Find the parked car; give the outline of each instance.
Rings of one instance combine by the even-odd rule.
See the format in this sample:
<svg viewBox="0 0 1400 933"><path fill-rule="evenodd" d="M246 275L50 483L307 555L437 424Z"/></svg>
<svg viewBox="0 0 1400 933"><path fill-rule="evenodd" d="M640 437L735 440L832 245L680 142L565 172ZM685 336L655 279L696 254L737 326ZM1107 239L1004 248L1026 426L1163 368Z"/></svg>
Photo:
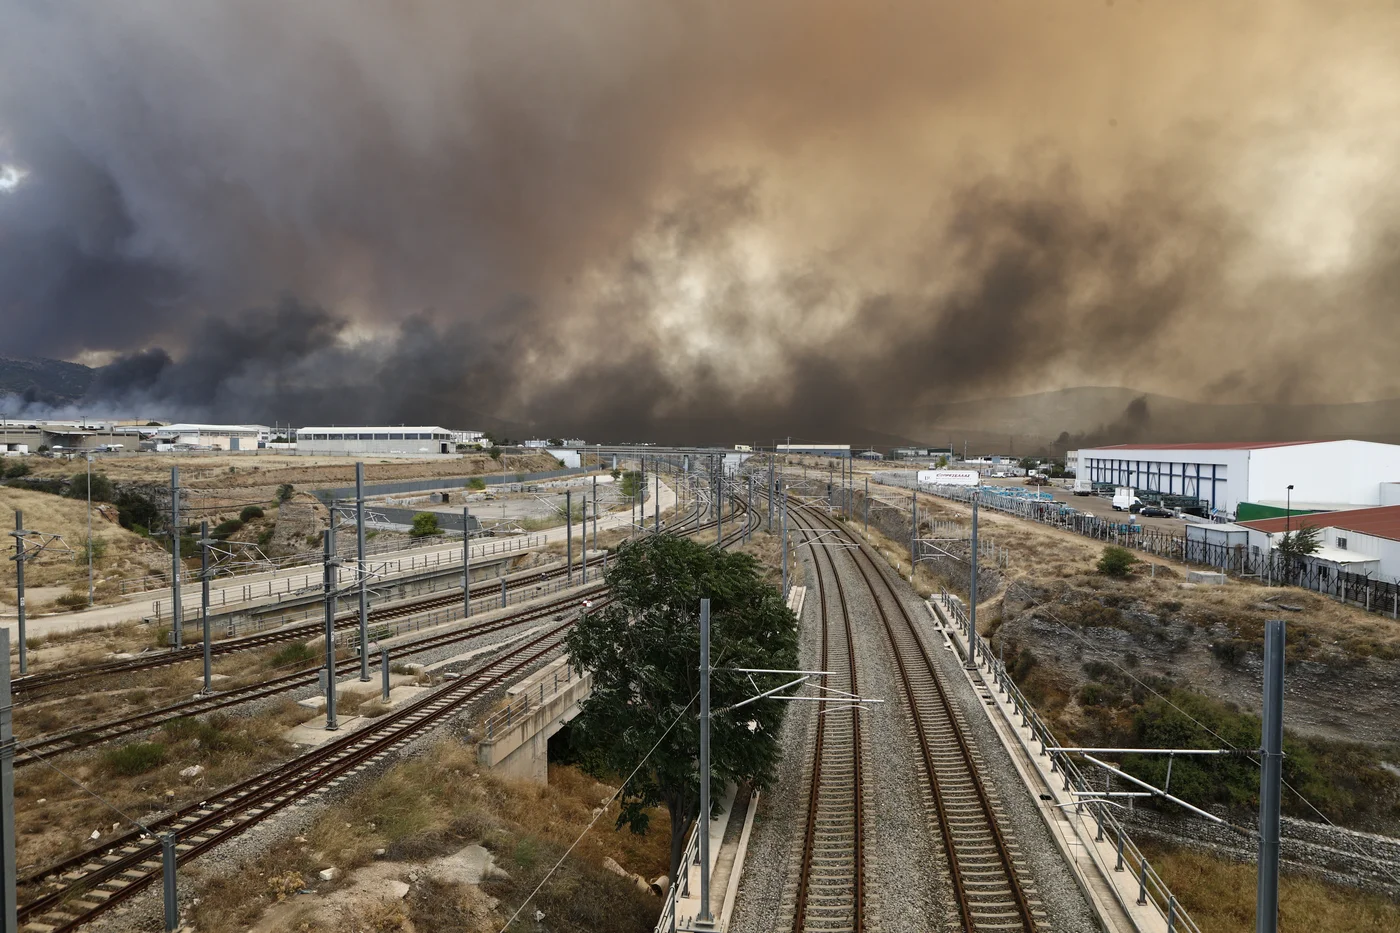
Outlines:
<svg viewBox="0 0 1400 933"><path fill-rule="evenodd" d="M1158 505L1144 505L1139 509L1138 514L1144 517L1156 517L1167 518L1174 517L1174 511Z"/></svg>

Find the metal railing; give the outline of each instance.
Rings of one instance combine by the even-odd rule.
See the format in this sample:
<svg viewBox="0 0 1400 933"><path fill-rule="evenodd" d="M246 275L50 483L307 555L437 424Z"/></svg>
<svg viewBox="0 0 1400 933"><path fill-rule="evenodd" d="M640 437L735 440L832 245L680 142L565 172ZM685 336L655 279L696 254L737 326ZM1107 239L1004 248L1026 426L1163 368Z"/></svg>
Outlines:
<svg viewBox="0 0 1400 933"><path fill-rule="evenodd" d="M323 574L319 571L235 587L225 586L211 592L211 606L223 607L250 602L255 599L289 598L322 591L324 586ZM416 555L366 565L375 578L371 586L382 585L388 574L401 575L434 568L461 566L461 556L451 551ZM471 547L473 559L526 550L548 542L548 535L531 535L519 538L493 539L489 544ZM157 621L172 613L173 597L152 601L152 611ZM200 606L200 595L196 593L181 600L183 611L197 611ZM198 584L198 572L188 578Z"/></svg>
<svg viewBox="0 0 1400 933"><path fill-rule="evenodd" d="M655 928L655 933L677 933L679 920L677 913L677 903L680 897L689 897L689 865L700 863L699 831L703 822L697 819L693 825L677 871L678 877L673 879L663 905L662 911Z"/></svg>
<svg viewBox="0 0 1400 933"><path fill-rule="evenodd" d="M486 720L484 724L485 738L490 741L495 738L498 730L508 729L525 716L534 705L543 706L547 697L556 696L562 687L566 688L574 681L572 664L565 663L563 678L557 668L552 675L552 681L541 678L537 690L532 686L530 690L523 692ZM546 692L546 684L550 684L549 693Z"/></svg>
<svg viewBox="0 0 1400 933"><path fill-rule="evenodd" d="M1098 842L1111 836L1118 851L1114 871L1132 871L1138 880L1138 906L1146 906L1151 900L1166 917L1168 933L1180 930L1190 933L1201 933L1200 928L1173 894L1106 805L1096 805L1081 798L1074 806L1077 814L1088 808L1096 823ZM1007 694L1023 727L1028 728L1039 745L1040 756L1051 755L1051 771L1062 775L1065 791L1077 791L1085 795L1099 792L1102 788L1097 784L1091 785L1070 755L1046 750L1064 746L1019 689L980 633L973 633L977 650L992 672L997 687ZM960 601L940 587L939 600L944 609L965 636L968 631L968 617Z"/></svg>

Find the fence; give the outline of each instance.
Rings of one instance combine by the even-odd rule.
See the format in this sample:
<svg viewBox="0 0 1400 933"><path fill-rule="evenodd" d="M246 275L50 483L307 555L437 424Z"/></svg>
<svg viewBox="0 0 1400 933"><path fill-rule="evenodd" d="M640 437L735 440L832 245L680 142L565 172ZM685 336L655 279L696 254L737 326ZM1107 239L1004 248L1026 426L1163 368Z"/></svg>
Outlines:
<svg viewBox="0 0 1400 933"><path fill-rule="evenodd" d="M1078 814L1088 807L1096 822L1099 840L1108 834L1113 838L1117 851L1115 870L1131 870L1138 879L1139 890L1138 905L1144 906L1151 900L1167 918L1168 933L1178 930L1200 933L1200 928L1180 904L1145 856L1132 841L1107 804L1096 805L1083 799L1074 805ZM1040 755L1051 754L1052 771L1062 774L1065 791L1075 791L1077 796L1099 793L1104 789L1099 782L1091 785L1070 754L1046 751L1063 746L1039 715L1034 706L1026 699L995 655L986 639L974 632L972 637L982 660L991 669L997 688L1008 695L1023 727L1029 729L1040 746ZM938 597L943 608L964 635L968 632L968 618L960 602L943 589Z"/></svg>
<svg viewBox="0 0 1400 933"><path fill-rule="evenodd" d="M1120 523L1085 513L1057 501L1021 496L1007 496L954 487L918 484L919 491L969 505L977 495L981 506L1166 559L1208 567L1233 576L1257 578L1265 586L1288 585L1308 589L1371 612L1390 614L1395 619L1400 619L1400 582L1333 569L1310 562L1286 560L1275 551L1257 554L1244 546L1216 544L1149 529L1132 522ZM880 474L880 482L912 489L916 482L898 474Z"/></svg>
<svg viewBox="0 0 1400 933"><path fill-rule="evenodd" d="M673 879L655 929L655 933L677 933L679 920L676 913L678 900L682 897L689 897L690 872L687 866L700 863L699 832L702 825L708 822L697 819L693 825L677 871L678 878Z"/></svg>
<svg viewBox="0 0 1400 933"><path fill-rule="evenodd" d="M561 686L567 687L573 680L573 666L567 662L564 666L563 677L558 669L553 672L551 690L546 694L546 680L542 678L538 685L538 699L533 699L536 692L534 688L521 694L508 703L506 707L489 717L484 724L485 738L489 740L494 739L497 730L508 729L525 716L534 704L544 705L546 696L553 696L559 693Z"/></svg>
<svg viewBox="0 0 1400 933"><path fill-rule="evenodd" d="M261 598L284 598L324 591L324 570L318 570L300 575L237 586L225 586L211 592L211 607L224 608L230 605L239 605ZM374 586L390 574L400 575L437 567L461 565L461 557L452 551L409 556L376 564L367 564L368 571L376 578L370 585ZM473 559L526 550L547 542L549 535L532 535L524 537L495 539L488 543L470 548ZM173 597L153 601L153 613L158 622L173 610ZM202 596L196 591L192 597L182 596L181 605L186 612L199 610ZM190 583L197 585L199 581L196 573ZM430 585L429 592L436 588Z"/></svg>

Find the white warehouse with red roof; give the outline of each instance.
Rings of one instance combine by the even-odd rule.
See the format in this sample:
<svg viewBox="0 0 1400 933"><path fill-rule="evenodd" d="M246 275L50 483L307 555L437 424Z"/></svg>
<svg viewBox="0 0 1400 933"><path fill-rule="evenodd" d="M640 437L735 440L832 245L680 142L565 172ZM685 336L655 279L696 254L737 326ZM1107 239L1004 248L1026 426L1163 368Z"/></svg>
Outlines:
<svg viewBox="0 0 1400 933"><path fill-rule="evenodd" d="M1355 440L1310 442L1163 444L1118 445L1080 449L1077 475L1095 482L1129 486L1141 491L1201 498L1210 514L1230 520L1284 515L1286 506L1296 512L1316 512L1355 509L1400 503L1400 446Z"/></svg>

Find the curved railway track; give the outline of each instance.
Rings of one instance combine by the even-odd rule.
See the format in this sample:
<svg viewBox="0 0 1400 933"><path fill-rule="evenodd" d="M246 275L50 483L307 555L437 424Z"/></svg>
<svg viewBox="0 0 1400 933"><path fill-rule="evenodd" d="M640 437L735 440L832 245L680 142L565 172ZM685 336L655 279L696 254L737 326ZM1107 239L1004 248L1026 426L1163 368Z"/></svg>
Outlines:
<svg viewBox="0 0 1400 933"><path fill-rule="evenodd" d="M75 751L157 727L174 720L213 712L318 684L322 666L286 674L256 683L189 700L84 728L20 741L15 760L16 768L32 764L44 758ZM454 631L428 635L391 647L389 654L391 660L481 637L540 620L578 606L580 600L605 591L600 584L505 617ZM359 669L358 657L337 661L337 676L352 674Z"/></svg>
<svg viewBox="0 0 1400 933"><path fill-rule="evenodd" d="M495 688L550 657L561 645L574 619L570 619L505 652L483 666L367 726L251 778L103 844L50 865L18 880L22 896L29 897L18 910L20 928L59 933L74 930L143 890L159 878L162 870L161 836L175 836L177 862L185 862L242 833L292 803L320 793L362 772L399 746L419 736ZM724 536L725 546L741 537L742 527ZM745 520L752 527L754 516L750 511Z"/></svg>
<svg viewBox="0 0 1400 933"><path fill-rule="evenodd" d="M1044 913L1033 887L1023 879L1018 847L1005 826L998 798L983 778L984 764L968 738L967 726L944 686L926 646L899 593L862 542L843 526L819 511L803 507L794 511L805 512L817 526L829 529L857 546L847 550L870 593L893 659L904 704L917 745L928 809L939 831L949 867L953 893L964 930L968 933L1035 932Z"/></svg>
<svg viewBox="0 0 1400 933"><path fill-rule="evenodd" d="M863 756L859 708L834 700L835 710L825 700L819 701L800 869L792 907L793 931L851 931L861 933L865 928L865 885ZM821 679L822 694L845 693L853 696L859 693L853 632L844 587L826 550L813 548L821 622L821 670L829 673ZM826 577L819 554L824 555L839 603L839 631L834 632L828 609Z"/></svg>
<svg viewBox="0 0 1400 933"><path fill-rule="evenodd" d="M162 651L127 659L122 659L13 677L12 686L15 705L41 698L70 684L83 683L93 678L132 673L202 659L202 645L197 642L175 651ZM314 638L323 632L324 622L317 621L297 624L265 632L214 641L210 653L216 657L236 652L255 650L296 640ZM368 614L369 623L383 622L461 603L461 594L449 593L401 605L371 610ZM507 593L535 585L542 578L535 576L507 582ZM358 613L347 613L336 619L336 630L358 627ZM697 521L699 515L697 507L674 528L681 529ZM549 580L567 574L567 567L558 567L544 572ZM715 524L711 521L685 533L697 533Z"/></svg>

